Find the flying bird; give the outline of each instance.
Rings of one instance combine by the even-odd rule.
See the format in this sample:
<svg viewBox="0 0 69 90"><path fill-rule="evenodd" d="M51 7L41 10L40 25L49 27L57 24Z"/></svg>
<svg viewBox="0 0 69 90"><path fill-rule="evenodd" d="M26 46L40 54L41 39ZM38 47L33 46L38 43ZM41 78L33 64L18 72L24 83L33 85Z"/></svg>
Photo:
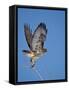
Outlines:
<svg viewBox="0 0 69 90"><path fill-rule="evenodd" d="M31 30L30 31L30 26L27 24L24 25L24 28L25 36L28 46L30 49L31 50L22 50L22 52L26 55L31 58L30 63L31 61L31 66L34 67L35 65L36 60L40 57L40 56L45 55L43 54L47 52L47 48L44 48L44 41L45 41L47 36L47 32L46 25L45 24L41 22L37 27L34 32L33 34Z"/></svg>

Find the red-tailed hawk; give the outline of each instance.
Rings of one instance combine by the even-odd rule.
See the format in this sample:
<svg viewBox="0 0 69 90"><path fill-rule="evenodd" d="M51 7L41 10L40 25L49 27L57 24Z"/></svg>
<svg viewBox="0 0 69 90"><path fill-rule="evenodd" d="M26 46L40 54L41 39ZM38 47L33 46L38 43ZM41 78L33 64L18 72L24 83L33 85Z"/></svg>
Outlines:
<svg viewBox="0 0 69 90"><path fill-rule="evenodd" d="M27 43L30 49L30 51L28 50L23 50L23 53L31 58L31 64L33 68L35 64L35 62L36 60L46 52L47 52L47 49L42 47L44 46L44 43L45 39L46 41L47 32L46 25L44 23L40 23L36 29L32 35L32 33L29 26L26 24L24 26L24 30Z"/></svg>

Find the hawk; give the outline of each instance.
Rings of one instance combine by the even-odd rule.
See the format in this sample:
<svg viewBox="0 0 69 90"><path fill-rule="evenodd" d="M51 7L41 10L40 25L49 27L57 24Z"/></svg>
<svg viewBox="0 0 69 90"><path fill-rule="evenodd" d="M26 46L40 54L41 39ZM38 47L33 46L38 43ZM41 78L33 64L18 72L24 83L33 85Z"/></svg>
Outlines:
<svg viewBox="0 0 69 90"><path fill-rule="evenodd" d="M23 50L23 53L32 59L29 61L31 62L31 66L34 67L35 66L35 62L40 56L45 55L43 54L47 52L47 48L42 47L44 46L44 41L46 40L47 32L46 25L45 24L41 22L37 27L35 31L34 32L34 33L31 32L30 27L28 24L25 24L24 27L25 36L28 46L30 49L31 50Z"/></svg>

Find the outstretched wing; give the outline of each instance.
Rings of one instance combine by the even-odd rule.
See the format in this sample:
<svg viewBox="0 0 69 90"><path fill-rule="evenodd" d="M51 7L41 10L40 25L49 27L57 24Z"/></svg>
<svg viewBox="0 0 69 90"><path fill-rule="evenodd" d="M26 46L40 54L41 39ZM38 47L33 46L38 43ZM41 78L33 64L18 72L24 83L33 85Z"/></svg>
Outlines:
<svg viewBox="0 0 69 90"><path fill-rule="evenodd" d="M33 35L32 40L32 50L34 51L38 51L43 48L44 42L46 38L47 32L46 25L44 23L40 23L36 29Z"/></svg>
<svg viewBox="0 0 69 90"><path fill-rule="evenodd" d="M27 25L29 24L25 24L24 26L24 30L27 43L30 49L32 49L32 32L30 30L30 26Z"/></svg>

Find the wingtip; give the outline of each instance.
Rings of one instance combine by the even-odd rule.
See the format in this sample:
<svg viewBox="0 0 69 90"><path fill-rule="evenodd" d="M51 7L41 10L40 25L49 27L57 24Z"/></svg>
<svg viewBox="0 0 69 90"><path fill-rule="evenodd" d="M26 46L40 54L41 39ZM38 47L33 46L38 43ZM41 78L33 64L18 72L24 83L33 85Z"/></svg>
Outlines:
<svg viewBox="0 0 69 90"><path fill-rule="evenodd" d="M46 29L46 24L42 22L39 24L39 27L41 27L45 29Z"/></svg>

